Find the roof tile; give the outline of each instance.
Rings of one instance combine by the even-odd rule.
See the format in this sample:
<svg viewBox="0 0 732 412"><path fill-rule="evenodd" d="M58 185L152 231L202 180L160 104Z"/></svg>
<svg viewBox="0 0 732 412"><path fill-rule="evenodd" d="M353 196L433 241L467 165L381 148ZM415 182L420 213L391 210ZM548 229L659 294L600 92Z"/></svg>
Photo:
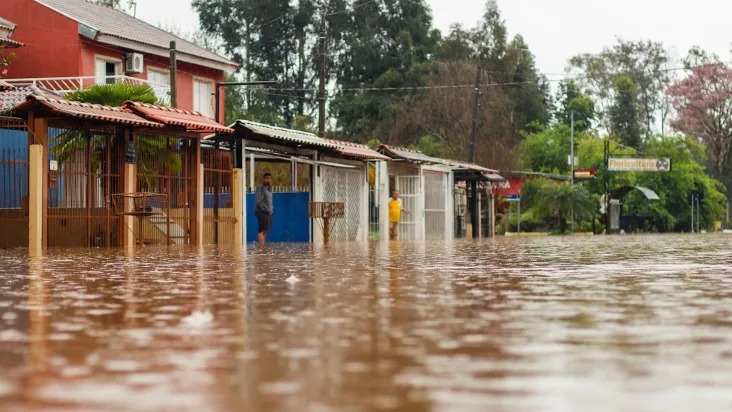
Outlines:
<svg viewBox="0 0 732 412"><path fill-rule="evenodd" d="M34 95L43 96L60 99L62 97L52 92L38 87L34 85L15 86L9 83L0 80L0 112L7 112L24 103L29 95Z"/></svg>
<svg viewBox="0 0 732 412"><path fill-rule="evenodd" d="M148 120L121 108L69 101L58 98L54 98L36 95L31 95L27 97L26 102L16 107L16 110L24 111L29 109L38 104L56 113L67 116L104 122L137 126L142 127L152 127L161 128L165 125Z"/></svg>
<svg viewBox="0 0 732 412"><path fill-rule="evenodd" d="M223 126L211 119L197 112L183 110L174 108L129 101L124 103L122 107L144 117L166 125L173 126L184 127L187 131L197 133L221 133L230 134L235 133L233 129Z"/></svg>
<svg viewBox="0 0 732 412"><path fill-rule="evenodd" d="M167 50L171 41L176 41L179 54L184 54L236 67L236 63L154 26L120 11L92 3L85 0L34 0L78 22L97 30L102 34L126 40Z"/></svg>

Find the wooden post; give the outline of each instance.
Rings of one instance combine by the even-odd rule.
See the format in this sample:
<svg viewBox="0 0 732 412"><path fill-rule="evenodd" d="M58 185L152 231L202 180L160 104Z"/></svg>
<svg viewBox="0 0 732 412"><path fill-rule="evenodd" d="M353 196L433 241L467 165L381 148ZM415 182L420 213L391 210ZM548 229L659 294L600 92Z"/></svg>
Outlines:
<svg viewBox="0 0 732 412"><path fill-rule="evenodd" d="M323 235L324 241L324 245L328 245L329 244L330 236L330 218L324 215L323 220L323 229L324 233Z"/></svg>
<svg viewBox="0 0 732 412"><path fill-rule="evenodd" d="M123 226L122 235L123 247L128 248L132 248L136 245L135 226L135 217L126 215L123 218ZM124 163L123 180L123 193L132 193L136 191L137 175L137 165L134 163ZM142 241L143 237L143 234L138 232L138 236ZM116 199L125 203L126 199ZM118 205L118 207L123 208L126 206L124 205ZM140 224L138 230L142 228Z"/></svg>
<svg viewBox="0 0 732 412"><path fill-rule="evenodd" d="M239 246L244 244L244 225L245 223L243 219L244 212L243 179L243 170L238 168L233 170L231 192L235 221L233 231L234 229L234 245Z"/></svg>
<svg viewBox="0 0 732 412"><path fill-rule="evenodd" d="M177 54L176 41L170 41L170 56L169 60L170 78L170 91L171 107L177 107Z"/></svg>
<svg viewBox="0 0 732 412"><path fill-rule="evenodd" d="M29 207L29 252L30 256L35 257L42 256L44 251L43 232L44 225L42 203L43 183L41 163L44 163L43 158L43 146L35 144L29 146L29 172L30 170L28 199Z"/></svg>
<svg viewBox="0 0 732 412"><path fill-rule="evenodd" d="M196 222L195 226L196 228L195 235L191 242L198 247L203 247L203 234L204 210L203 206L204 196L204 166L201 162L197 163L198 169L196 185L196 196L194 214Z"/></svg>
<svg viewBox="0 0 732 412"><path fill-rule="evenodd" d="M49 176L49 159L48 120L45 118L34 118L34 136L36 144L42 145L43 150L42 157L42 161L40 165L42 182L41 204L42 210L42 246L44 253L48 246L48 198Z"/></svg>

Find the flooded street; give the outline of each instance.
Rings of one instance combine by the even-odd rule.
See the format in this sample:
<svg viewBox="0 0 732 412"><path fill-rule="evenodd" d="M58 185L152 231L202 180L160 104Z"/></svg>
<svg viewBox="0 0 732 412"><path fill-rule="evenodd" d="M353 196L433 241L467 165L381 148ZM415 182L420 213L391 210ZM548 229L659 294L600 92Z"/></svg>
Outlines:
<svg viewBox="0 0 732 412"><path fill-rule="evenodd" d="M104 250L53 251L45 258L30 260L23 251L0 251L0 408L4 411L188 410L193 411L709 411L732 410L732 235L505 239L479 242L391 243L340 245L317 251L308 245L272 246L263 250L139 248L134 255Z"/></svg>

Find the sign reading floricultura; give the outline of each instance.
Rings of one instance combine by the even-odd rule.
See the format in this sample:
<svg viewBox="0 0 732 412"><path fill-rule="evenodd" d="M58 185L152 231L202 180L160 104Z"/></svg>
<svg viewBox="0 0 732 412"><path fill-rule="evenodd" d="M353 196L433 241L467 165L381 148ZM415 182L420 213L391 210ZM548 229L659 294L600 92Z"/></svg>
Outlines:
<svg viewBox="0 0 732 412"><path fill-rule="evenodd" d="M670 158L659 158L655 159L639 158L608 158L608 170L618 172L667 172L671 171L672 163Z"/></svg>

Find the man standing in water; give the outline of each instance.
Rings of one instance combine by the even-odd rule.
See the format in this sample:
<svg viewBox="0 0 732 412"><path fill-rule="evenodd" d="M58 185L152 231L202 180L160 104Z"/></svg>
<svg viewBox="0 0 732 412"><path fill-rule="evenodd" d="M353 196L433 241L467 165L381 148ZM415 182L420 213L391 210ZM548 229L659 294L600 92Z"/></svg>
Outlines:
<svg viewBox="0 0 732 412"><path fill-rule="evenodd" d="M403 209L401 200L400 199L400 191L394 190L391 198L388 204L389 218L389 230L390 240L397 240L398 236L398 226L401 219L401 213L403 212L407 214L411 213L407 210Z"/></svg>
<svg viewBox="0 0 732 412"><path fill-rule="evenodd" d="M271 187L272 175L269 173L264 173L262 183L256 190L255 195L255 213L258 223L258 239L260 246L265 244L267 235L270 230L272 221L272 216L274 211L272 190Z"/></svg>

